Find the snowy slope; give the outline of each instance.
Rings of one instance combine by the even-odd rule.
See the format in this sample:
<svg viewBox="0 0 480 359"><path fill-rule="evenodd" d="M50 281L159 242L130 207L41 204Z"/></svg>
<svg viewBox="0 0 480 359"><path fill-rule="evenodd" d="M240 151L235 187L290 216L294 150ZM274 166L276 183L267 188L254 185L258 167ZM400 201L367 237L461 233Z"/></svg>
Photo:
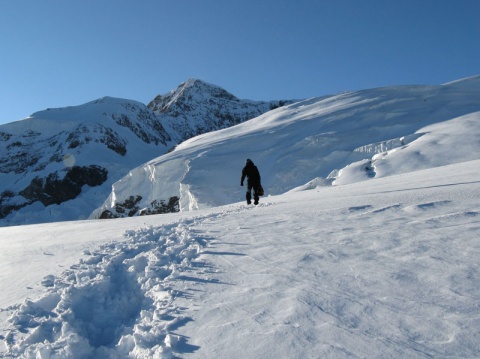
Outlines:
<svg viewBox="0 0 480 359"><path fill-rule="evenodd" d="M285 101L255 102L238 99L219 87L192 78L168 94L156 98L148 107L136 101L106 97L78 106L41 111L24 120L0 126L0 225L9 225L79 219L84 219L107 198L111 190L111 185L139 165L166 152L180 142L198 134L234 125L289 102ZM166 101L162 108L158 109L162 101Z"/></svg>
<svg viewBox="0 0 480 359"><path fill-rule="evenodd" d="M172 144L169 135L159 123L153 113L144 105L134 101L106 97L78 106L46 110L35 113L27 119L0 126L1 145L0 174L0 201L2 207L1 216L2 224L14 224L86 218L86 214L104 195L115 181L122 177L132 167L149 159L154 154L164 153Z"/></svg>
<svg viewBox="0 0 480 359"><path fill-rule="evenodd" d="M261 171L263 186L268 194L281 194L298 187L309 188L322 184L343 184L409 172L421 168L428 168L460 161L479 159L480 153L479 138L480 102L480 77L474 77L439 86L409 86L380 88L346 93L330 97L305 100L268 112L254 119L224 130L195 137L182 143L175 150L134 169L125 177L113 185L112 192L103 205L92 214L91 218L147 214L159 204L177 200L181 211L213 207L234 202L243 196L243 189L239 186L241 169L246 158L252 158Z"/></svg>
<svg viewBox="0 0 480 359"><path fill-rule="evenodd" d="M0 228L0 271L2 286L0 301L0 356L38 358L362 358L475 358L480 356L479 268L480 202L480 160L474 160L339 186L332 186L268 197L257 207L237 203L221 207L181 213L103 221L83 221Z"/></svg>

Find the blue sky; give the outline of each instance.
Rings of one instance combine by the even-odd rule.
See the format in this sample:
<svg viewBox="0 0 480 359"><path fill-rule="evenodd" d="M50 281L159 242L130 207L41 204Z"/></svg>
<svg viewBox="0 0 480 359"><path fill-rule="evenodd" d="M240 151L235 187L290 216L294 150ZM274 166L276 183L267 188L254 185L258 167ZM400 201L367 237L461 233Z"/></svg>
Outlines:
<svg viewBox="0 0 480 359"><path fill-rule="evenodd" d="M170 91L189 78L199 78L222 87L238 97L255 100L300 99L352 90L403 84L439 84L466 77L480 74L480 0L287 0L282 2L271 0L137 0L0 0L0 124L25 118L34 112L48 108L78 105L105 96L127 98L147 103L157 95Z"/></svg>

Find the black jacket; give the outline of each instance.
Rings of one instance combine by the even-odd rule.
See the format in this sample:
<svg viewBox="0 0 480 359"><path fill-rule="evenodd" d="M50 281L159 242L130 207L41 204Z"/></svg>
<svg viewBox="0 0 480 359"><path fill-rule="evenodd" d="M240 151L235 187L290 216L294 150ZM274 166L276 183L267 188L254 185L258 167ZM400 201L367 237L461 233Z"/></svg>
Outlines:
<svg viewBox="0 0 480 359"><path fill-rule="evenodd" d="M257 186L261 184L261 179L260 174L257 168L253 163L254 162L247 162L246 166L245 166L242 171L241 184L242 186L245 178L246 176L249 184L253 186Z"/></svg>

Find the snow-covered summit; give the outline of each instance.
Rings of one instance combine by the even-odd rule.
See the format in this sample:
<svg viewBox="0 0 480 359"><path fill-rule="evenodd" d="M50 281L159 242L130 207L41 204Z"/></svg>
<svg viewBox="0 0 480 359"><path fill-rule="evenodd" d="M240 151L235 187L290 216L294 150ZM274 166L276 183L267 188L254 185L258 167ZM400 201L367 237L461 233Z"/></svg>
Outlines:
<svg viewBox="0 0 480 359"><path fill-rule="evenodd" d="M167 128L177 142L181 142L197 135L232 126L253 118L278 107L294 102L285 100L264 102L260 101L241 100L222 88L197 79L189 79L167 94L157 96L148 106L161 120L162 124Z"/></svg>
<svg viewBox="0 0 480 359"><path fill-rule="evenodd" d="M22 134L26 131L40 131L45 134L53 134L57 133L59 129L66 130L73 130L80 124L103 123L107 124L116 116L124 115L125 116L135 117L135 122L147 122L146 120L155 118L145 105L137 101L111 97L103 97L80 105L57 108L50 108L36 112L25 119L2 125L0 127L1 131L17 134ZM141 113L142 117L136 118L136 113Z"/></svg>
<svg viewBox="0 0 480 359"><path fill-rule="evenodd" d="M244 190L239 186L241 169L246 158L252 158L261 171L263 184L267 194L277 195L297 188L310 188L318 184L344 184L409 172L427 168L480 158L480 88L475 77L450 84L435 86L404 86L388 87L345 93L325 98L314 98L285 106L233 127L195 137L182 143L173 151L134 169L125 177L113 185L111 195L99 209L92 214L92 218L158 213L155 209L157 204L177 200L181 211L213 207L235 202L244 197Z"/></svg>
<svg viewBox="0 0 480 359"><path fill-rule="evenodd" d="M194 102L198 103L207 101L212 98L220 98L228 100L239 101L237 98L222 88L198 79L191 78L181 84L175 89L166 94L156 96L147 106L157 114L161 112L167 112L169 108L174 106L175 104L180 105L189 99L194 99Z"/></svg>

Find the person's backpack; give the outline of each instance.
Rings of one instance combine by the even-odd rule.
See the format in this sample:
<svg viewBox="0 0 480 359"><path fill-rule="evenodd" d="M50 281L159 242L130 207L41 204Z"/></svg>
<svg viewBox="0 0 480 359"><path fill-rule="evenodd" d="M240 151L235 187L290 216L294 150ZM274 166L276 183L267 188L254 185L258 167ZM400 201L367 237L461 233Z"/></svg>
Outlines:
<svg viewBox="0 0 480 359"><path fill-rule="evenodd" d="M257 189L257 193L259 196L263 196L264 194L264 190L262 186L260 185L262 184L260 184Z"/></svg>

